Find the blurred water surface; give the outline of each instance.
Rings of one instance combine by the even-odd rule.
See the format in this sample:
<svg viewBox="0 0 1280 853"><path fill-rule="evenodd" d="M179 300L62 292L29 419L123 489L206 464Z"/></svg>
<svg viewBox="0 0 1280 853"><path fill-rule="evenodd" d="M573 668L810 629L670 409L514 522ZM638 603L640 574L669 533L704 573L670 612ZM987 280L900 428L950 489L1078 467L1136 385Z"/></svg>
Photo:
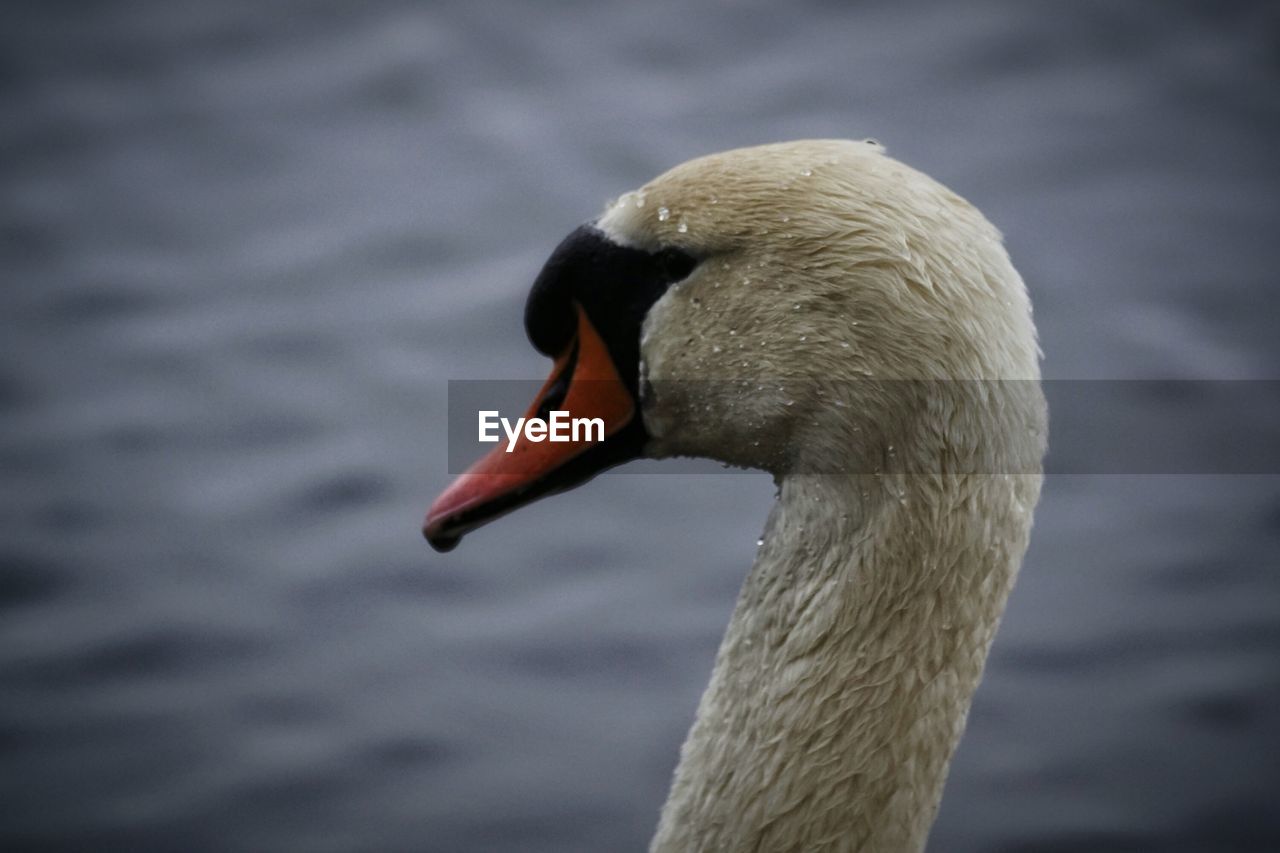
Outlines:
<svg viewBox="0 0 1280 853"><path fill-rule="evenodd" d="M804 136L872 137L977 203L1002 230L1035 298L1048 376L1060 379L1275 378L1280 62L1276 8L1264 3L676 3L147 2L15 4L0 13L0 269L0 847L7 849L500 851L643 850L773 492L765 475L658 474L644 462L517 514L440 557L418 538L421 512L446 479L446 380L537 377L544 369L519 325L525 291L554 242L611 198L685 158L723 148ZM1035 536L953 768L931 851L1260 851L1280 849L1280 483L1275 476L1060 476L1048 480Z"/></svg>

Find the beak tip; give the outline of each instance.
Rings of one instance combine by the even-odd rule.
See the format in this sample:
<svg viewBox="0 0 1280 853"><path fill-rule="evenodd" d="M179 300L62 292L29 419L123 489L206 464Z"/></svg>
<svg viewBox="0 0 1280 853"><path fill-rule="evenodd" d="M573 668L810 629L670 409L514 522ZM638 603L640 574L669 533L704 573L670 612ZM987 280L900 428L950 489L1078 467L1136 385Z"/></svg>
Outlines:
<svg viewBox="0 0 1280 853"><path fill-rule="evenodd" d="M453 550L461 542L461 537L441 537L424 534L429 545L438 553L447 553Z"/></svg>
<svg viewBox="0 0 1280 853"><path fill-rule="evenodd" d="M452 534L446 531L447 516L433 514L429 514L422 527L422 533L424 538L433 549L440 553L446 553L453 550L461 540L461 534Z"/></svg>

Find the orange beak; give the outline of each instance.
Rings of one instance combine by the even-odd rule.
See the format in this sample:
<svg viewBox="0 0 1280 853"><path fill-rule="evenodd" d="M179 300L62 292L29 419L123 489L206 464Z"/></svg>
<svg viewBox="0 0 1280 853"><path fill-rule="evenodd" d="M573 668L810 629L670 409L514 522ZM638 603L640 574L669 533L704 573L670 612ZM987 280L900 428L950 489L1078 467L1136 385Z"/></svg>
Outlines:
<svg viewBox="0 0 1280 853"><path fill-rule="evenodd" d="M502 443L459 476L431 505L423 525L424 536L437 551L451 550L465 533L538 498L573 487L609 467L638 455L636 434L639 424L634 396L620 376L611 354L580 304L574 303L578 323L575 335L556 358L552 372L526 413L526 418L545 417L549 409L568 411L570 418L600 418L604 424L604 441L530 441L522 431L510 453Z"/></svg>

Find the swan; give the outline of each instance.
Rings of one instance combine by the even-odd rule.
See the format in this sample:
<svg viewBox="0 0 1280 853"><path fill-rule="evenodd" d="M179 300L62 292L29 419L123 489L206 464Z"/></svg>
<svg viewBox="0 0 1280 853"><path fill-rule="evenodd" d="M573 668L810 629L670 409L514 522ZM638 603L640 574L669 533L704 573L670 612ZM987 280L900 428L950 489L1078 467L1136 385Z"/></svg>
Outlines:
<svg viewBox="0 0 1280 853"><path fill-rule="evenodd" d="M679 758L651 851L910 851L923 849L993 636L1028 543L1047 435L1047 412L1039 381L1039 352L1028 295L993 226L966 200L867 141L807 140L726 151L684 163L620 198L558 245L534 283L524 317L531 343L555 363L529 414L561 409L604 419L604 441L554 444L524 440L510 453L495 449L444 491L429 510L423 532L434 547L445 551L472 529L539 497L573 487L605 469L635 457L701 456L773 473L778 493Z"/></svg>

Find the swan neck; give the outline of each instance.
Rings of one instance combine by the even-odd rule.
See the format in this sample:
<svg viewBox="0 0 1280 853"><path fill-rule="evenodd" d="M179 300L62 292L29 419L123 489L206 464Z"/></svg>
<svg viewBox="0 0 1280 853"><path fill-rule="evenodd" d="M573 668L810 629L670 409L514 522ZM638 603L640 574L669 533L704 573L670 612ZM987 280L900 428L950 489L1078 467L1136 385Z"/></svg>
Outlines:
<svg viewBox="0 0 1280 853"><path fill-rule="evenodd" d="M652 849L807 849L905 851L922 850L940 798L949 760L963 728L968 708L1025 545L1039 476L793 475L779 479L779 500L770 516L759 555L743 587L679 765Z"/></svg>

